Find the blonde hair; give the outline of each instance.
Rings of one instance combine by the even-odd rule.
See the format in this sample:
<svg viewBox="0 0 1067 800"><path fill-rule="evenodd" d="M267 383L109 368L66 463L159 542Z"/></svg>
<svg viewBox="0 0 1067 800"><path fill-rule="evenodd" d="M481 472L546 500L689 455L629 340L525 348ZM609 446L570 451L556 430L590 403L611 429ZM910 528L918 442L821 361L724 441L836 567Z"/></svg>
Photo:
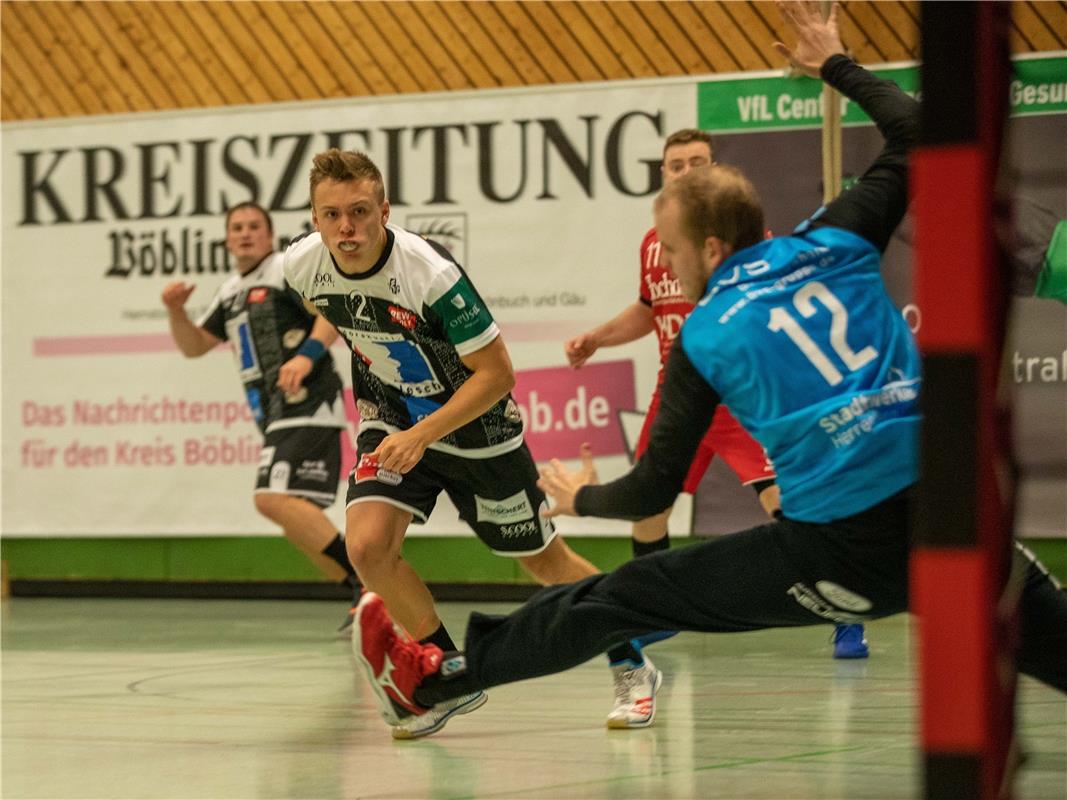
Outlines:
<svg viewBox="0 0 1067 800"><path fill-rule="evenodd" d="M372 180L378 187L378 202L382 204L385 200L384 182L381 172L371 159L365 153L357 151L342 151L336 147L315 155L310 173L310 196L313 206L315 189L323 181L329 179L342 182L347 181Z"/></svg>
<svg viewBox="0 0 1067 800"><path fill-rule="evenodd" d="M764 220L761 202L753 184L737 169L723 164L697 168L678 178L661 191L655 202L656 209L660 211L669 201L677 202L681 211L680 224L684 235L695 245L701 248L708 237L715 236L731 246L736 251L756 244L764 238Z"/></svg>

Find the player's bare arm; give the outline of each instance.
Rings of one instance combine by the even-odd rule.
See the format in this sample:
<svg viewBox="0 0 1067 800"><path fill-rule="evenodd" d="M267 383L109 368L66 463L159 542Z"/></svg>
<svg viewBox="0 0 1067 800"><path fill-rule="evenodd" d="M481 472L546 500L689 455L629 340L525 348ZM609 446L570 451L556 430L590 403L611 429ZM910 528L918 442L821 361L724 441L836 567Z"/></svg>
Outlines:
<svg viewBox="0 0 1067 800"><path fill-rule="evenodd" d="M180 351L187 357L198 357L216 347L221 341L209 332L198 326L190 319L185 309L185 304L195 288L195 284L187 284L181 281L176 281L165 286L161 294L161 299L168 312L168 320L172 336Z"/></svg>
<svg viewBox="0 0 1067 800"><path fill-rule="evenodd" d="M653 331L654 327L653 313L649 306L638 300L626 307L615 317L599 326L566 342L564 348L569 364L575 369L580 368L601 346L616 346L634 341Z"/></svg>

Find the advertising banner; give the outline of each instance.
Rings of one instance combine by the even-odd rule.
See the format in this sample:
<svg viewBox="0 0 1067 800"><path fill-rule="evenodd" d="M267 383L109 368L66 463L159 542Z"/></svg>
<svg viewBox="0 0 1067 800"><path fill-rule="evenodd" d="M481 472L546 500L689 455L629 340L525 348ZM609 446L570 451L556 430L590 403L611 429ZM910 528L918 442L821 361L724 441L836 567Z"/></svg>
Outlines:
<svg viewBox="0 0 1067 800"><path fill-rule="evenodd" d="M197 284L187 308L195 319L233 267L224 246L223 213L229 205L252 199L272 211L278 249L311 228L306 179L313 154L334 146L367 151L383 171L394 223L442 242L464 266L500 325L518 375L515 393L535 459L575 459L582 441L592 444L602 480L624 473L660 366L653 337L602 351L580 371L567 367L562 342L612 317L638 297L638 245L650 225L664 137L680 128L698 125L713 132L717 161L739 165L761 190L772 232L785 233L819 206L819 84L772 73L284 104L6 124L2 136L3 487L2 520L4 536L262 535L272 527L253 510L252 495L260 443L227 346L190 361L172 343L159 293L173 279ZM1063 536L1067 490L1067 313L1053 302L1022 301L1014 342L1023 492L1021 534ZM1011 143L1019 188L1066 217L1067 57L1018 61ZM672 533L725 532L763 519L753 495L717 464L693 499L683 494L671 519ZM844 173L855 179L878 150L881 138L857 110L845 104ZM922 311L910 304L909 227L905 224L887 259L886 278L894 298L918 326ZM429 521L411 534L467 532L444 496ZM562 531L583 534L623 534L627 523L583 519L564 521ZM886 72L911 92L918 88L914 65L891 65ZM332 353L347 384L349 352L337 344ZM329 514L342 526L344 482ZM349 396L349 421L358 419Z"/></svg>

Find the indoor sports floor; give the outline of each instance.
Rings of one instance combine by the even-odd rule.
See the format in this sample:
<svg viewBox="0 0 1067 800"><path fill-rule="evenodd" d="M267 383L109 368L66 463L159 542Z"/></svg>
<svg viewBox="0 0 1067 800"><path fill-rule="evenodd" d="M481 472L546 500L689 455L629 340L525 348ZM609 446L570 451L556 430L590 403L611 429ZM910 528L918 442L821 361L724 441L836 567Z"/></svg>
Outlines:
<svg viewBox="0 0 1067 800"><path fill-rule="evenodd" d="M380 719L345 640L333 633L345 609L328 602L59 599L13 598L2 604L2 798L734 798L920 798L916 735L917 703L908 617L901 616L869 625L872 658L858 663L831 660L828 627L734 635L681 635L649 649L667 676L653 728L610 732L603 725L612 697L609 671L600 659L561 675L492 689L488 705L425 740L395 743ZM1026 678L1021 684L1017 718L1028 760L1016 784L1019 799L1067 798L1067 698ZM442 604L446 623L459 634L470 610L506 610L510 605Z"/></svg>

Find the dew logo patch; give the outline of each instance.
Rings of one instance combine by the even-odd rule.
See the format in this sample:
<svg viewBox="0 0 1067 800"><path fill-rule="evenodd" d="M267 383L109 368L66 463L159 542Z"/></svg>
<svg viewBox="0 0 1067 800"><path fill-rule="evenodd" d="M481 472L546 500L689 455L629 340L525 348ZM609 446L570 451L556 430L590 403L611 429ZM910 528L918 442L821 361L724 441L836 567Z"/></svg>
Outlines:
<svg viewBox="0 0 1067 800"><path fill-rule="evenodd" d="M410 331L415 328L417 319L415 313L407 309L390 304L388 307L388 311L393 322L401 326Z"/></svg>

